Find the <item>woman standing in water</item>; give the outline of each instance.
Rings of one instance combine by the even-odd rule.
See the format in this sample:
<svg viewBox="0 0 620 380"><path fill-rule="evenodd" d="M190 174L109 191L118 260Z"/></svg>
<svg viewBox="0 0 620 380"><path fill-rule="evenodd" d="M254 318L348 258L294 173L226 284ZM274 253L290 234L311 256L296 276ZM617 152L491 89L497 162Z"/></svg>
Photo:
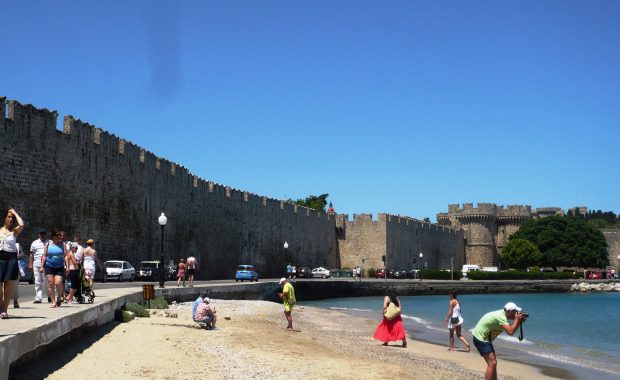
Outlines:
<svg viewBox="0 0 620 380"><path fill-rule="evenodd" d="M470 350L470 346L465 339L461 334L463 319L461 312L461 305L459 300L457 300L457 296L456 291L453 289L449 291L450 301L449 306L449 310L446 316L445 320L449 329L450 351L455 351L454 342L454 333L456 330L456 335L463 343L466 347L466 351L469 352Z"/></svg>
<svg viewBox="0 0 620 380"><path fill-rule="evenodd" d="M391 291L387 291L383 303L383 319L377 328L373 336L374 339L382 341L384 346L387 346L390 341L402 340L402 347L407 348L406 334L400 313L392 319L388 319L386 316L386 312L391 303L402 311L402 306L399 300Z"/></svg>

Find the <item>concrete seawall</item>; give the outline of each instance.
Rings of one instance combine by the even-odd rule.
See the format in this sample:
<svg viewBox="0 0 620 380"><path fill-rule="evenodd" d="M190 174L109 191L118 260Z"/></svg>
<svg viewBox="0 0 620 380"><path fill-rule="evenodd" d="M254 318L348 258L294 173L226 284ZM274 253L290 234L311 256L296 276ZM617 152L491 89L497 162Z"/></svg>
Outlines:
<svg viewBox="0 0 620 380"><path fill-rule="evenodd" d="M21 309L9 309L11 319L0 322L0 380L9 378L10 369L38 356L86 329L103 325L113 320L116 312L125 304L131 302L143 302L142 290L138 288L99 289L94 304L66 305L56 309L49 308L47 304L32 305L24 303ZM567 292L577 280L539 281L406 281L399 280L377 281L373 280L359 282L333 279L335 280L300 280L294 284L298 301L340 297L381 296L388 287L399 295L420 295L447 294L449 289L457 289L460 294L473 294L518 292ZM217 299L261 300L276 301L275 291L279 287L274 280L256 283L212 283L191 288L175 288L155 289L156 297L162 296L171 301L183 302L192 301L200 295L205 295Z"/></svg>

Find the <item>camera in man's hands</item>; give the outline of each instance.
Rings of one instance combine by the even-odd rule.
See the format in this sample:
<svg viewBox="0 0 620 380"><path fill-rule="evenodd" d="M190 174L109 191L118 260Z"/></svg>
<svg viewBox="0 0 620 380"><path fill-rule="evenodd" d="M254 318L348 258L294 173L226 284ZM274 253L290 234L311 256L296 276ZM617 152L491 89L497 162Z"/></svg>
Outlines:
<svg viewBox="0 0 620 380"><path fill-rule="evenodd" d="M523 318L525 319L529 317L529 314L525 312L522 312L520 313Z"/></svg>

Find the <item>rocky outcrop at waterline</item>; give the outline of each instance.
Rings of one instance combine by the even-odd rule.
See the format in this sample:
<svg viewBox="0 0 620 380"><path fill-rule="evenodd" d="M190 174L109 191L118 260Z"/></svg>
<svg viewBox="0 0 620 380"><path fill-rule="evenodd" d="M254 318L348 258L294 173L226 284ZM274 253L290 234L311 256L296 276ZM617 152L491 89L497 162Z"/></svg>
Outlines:
<svg viewBox="0 0 620 380"><path fill-rule="evenodd" d="M578 284L574 284L570 287L569 292L584 292L582 293L589 292L620 292L620 282L612 283L589 283L583 282Z"/></svg>

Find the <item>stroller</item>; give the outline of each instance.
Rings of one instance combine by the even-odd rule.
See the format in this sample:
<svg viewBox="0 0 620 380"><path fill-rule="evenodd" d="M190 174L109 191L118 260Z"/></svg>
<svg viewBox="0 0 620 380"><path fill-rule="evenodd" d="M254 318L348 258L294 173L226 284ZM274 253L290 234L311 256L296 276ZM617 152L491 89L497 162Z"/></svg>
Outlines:
<svg viewBox="0 0 620 380"><path fill-rule="evenodd" d="M86 302L93 303L95 298L95 294L91 287L89 282L86 276L86 272L83 266L83 263L80 262L78 272L80 283L74 296L78 303L82 304ZM65 291L67 295L71 289L71 281L67 280L65 283Z"/></svg>

